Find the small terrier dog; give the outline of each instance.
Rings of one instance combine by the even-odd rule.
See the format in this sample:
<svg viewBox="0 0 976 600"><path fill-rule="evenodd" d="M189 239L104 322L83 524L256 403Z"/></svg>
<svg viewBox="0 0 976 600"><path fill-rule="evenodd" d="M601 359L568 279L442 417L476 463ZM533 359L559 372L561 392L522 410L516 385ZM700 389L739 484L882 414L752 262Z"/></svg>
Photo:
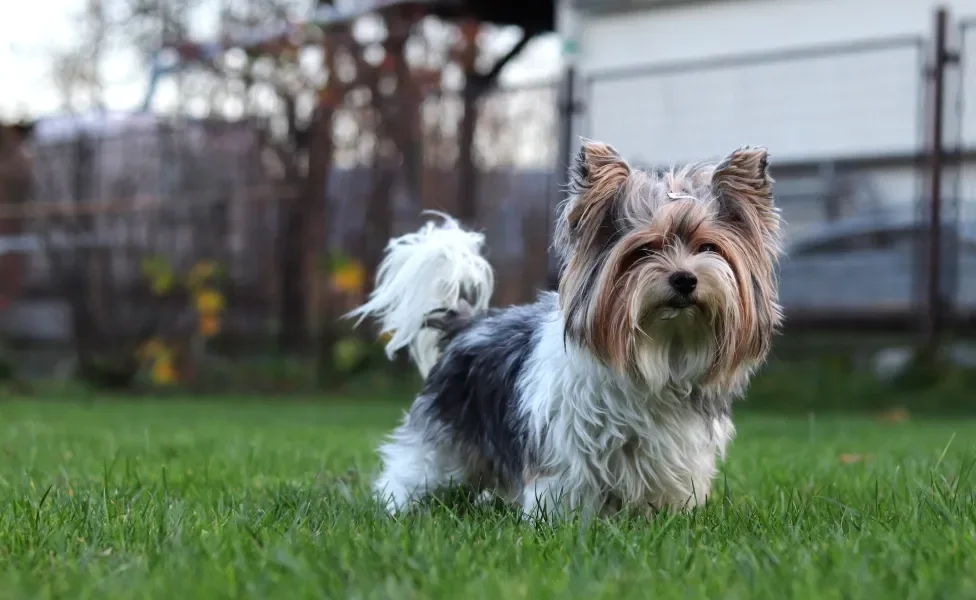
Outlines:
<svg viewBox="0 0 976 600"><path fill-rule="evenodd" d="M651 514L663 508L681 509L701 504L708 497L717 466L734 434L730 405L744 393L751 374L764 360L781 319L775 269L781 249L779 210L774 206L766 150L742 147L717 164L700 163L663 172L634 169L609 145L585 140L571 168L568 194L555 226L554 248L563 264L558 293L544 292L534 304L500 309L488 308L494 282L492 269L481 254L483 235L465 230L447 215L389 243L368 301L348 316L377 318L388 339L387 354L406 348L425 380L422 391L380 452L383 465L373 490L390 513L397 513L435 490L458 484L521 506L527 515L562 517L578 511L585 517L634 508Z"/></svg>

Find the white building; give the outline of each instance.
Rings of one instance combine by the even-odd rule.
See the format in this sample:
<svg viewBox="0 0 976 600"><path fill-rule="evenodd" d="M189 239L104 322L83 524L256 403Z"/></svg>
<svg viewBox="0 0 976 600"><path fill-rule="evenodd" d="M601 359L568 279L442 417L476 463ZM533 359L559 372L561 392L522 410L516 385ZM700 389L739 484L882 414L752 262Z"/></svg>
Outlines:
<svg viewBox="0 0 976 600"><path fill-rule="evenodd" d="M925 146L926 105L924 72L933 34L937 1L927 0L572 0L563 7L561 34L578 42L578 70L585 83L580 95L586 109L577 124L577 134L608 141L633 161L655 165L722 155L744 144L768 146L775 164L791 174L816 165L855 165L876 172L874 184L885 202L902 204L918 196L917 178L908 162ZM952 44L962 47L963 113L957 120L958 71L948 74L946 139L976 150L976 2L969 0L944 1L951 13L950 32ZM976 177L969 177L970 197L976 200Z"/></svg>
<svg viewBox="0 0 976 600"><path fill-rule="evenodd" d="M788 242L799 243L825 230L826 221L849 220L872 226L919 217L919 200L928 197L927 172L917 159L927 147L931 107L926 71L930 62L937 6L949 9L948 39L960 60L947 71L945 137L948 148L963 151L963 168L946 170L944 183L945 213L976 225L976 0L729 0L563 0L558 25L581 82L578 95L584 109L574 124L574 134L612 143L629 161L654 166L722 156L743 144L769 147L780 206L788 223ZM856 256L847 251L794 263L795 276L783 274L786 301L824 305L838 302L841 280L866 281L841 302L870 306L911 304L919 252L906 241L883 257L876 245ZM970 258L964 248L947 271L957 269L963 276L953 294L966 303L976 303L976 278L964 275L976 268L976 245ZM880 270L892 274L883 282L873 283Z"/></svg>

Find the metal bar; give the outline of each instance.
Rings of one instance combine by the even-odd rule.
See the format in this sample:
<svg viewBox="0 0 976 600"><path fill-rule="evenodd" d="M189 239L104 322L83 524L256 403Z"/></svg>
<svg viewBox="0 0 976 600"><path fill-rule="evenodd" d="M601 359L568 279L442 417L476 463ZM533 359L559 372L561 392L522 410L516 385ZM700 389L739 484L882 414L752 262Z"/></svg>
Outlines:
<svg viewBox="0 0 976 600"><path fill-rule="evenodd" d="M581 125L582 135L585 137L591 137L593 134L592 130L593 126L593 120L592 113L594 90L594 80L588 77L585 82L584 116L584 120Z"/></svg>
<svg viewBox="0 0 976 600"><path fill-rule="evenodd" d="M927 215L926 196L926 171L929 160L928 143L929 125L928 112L929 74L929 57L927 51L919 51L917 57L917 83L915 119L918 151L915 157L916 161L912 170L914 191L914 215L918 229L923 235L916 236L913 245L915 257L911 265L911 277L912 287L910 291L912 299L921 314L925 307L925 287L922 283L926 276L924 250L926 241L924 232Z"/></svg>
<svg viewBox="0 0 976 600"><path fill-rule="evenodd" d="M591 81L610 81L642 76L712 70L752 64L766 64L832 56L915 47L919 48L923 46L923 39L918 36L899 36L872 40L795 48L779 51L767 51L729 56L678 61L661 64L651 64L587 72Z"/></svg>
<svg viewBox="0 0 976 600"><path fill-rule="evenodd" d="M463 112L459 129L458 180L457 218L468 226L473 226L477 218L478 207L477 188L477 168L474 162L474 148L477 119L477 106L480 96L476 89L477 84L473 79L474 74L469 72L463 93Z"/></svg>
<svg viewBox="0 0 976 600"><path fill-rule="evenodd" d="M502 57L495 63L487 74L478 74L474 69L474 64L467 65L466 79L462 94L464 108L459 131L458 184L458 204L457 217L469 226L477 221L479 207L478 192L478 175L477 167L474 163L474 149L479 103L486 93L492 90L505 66L520 53L531 40L536 36L537 32L525 31L522 38Z"/></svg>
<svg viewBox="0 0 976 600"><path fill-rule="evenodd" d="M526 31L521 38L508 52L495 62L491 69L484 77L488 86L493 86L497 80L505 66L507 66L515 57L519 55L529 42L536 37L537 33ZM485 92L489 90L487 87L479 91Z"/></svg>
<svg viewBox="0 0 976 600"><path fill-rule="evenodd" d="M652 11L676 7L683 8L702 4L728 2L727 0L606 0L576 0L573 4L576 9L589 15L596 15L600 16L617 14L635 11Z"/></svg>
<svg viewBox="0 0 976 600"><path fill-rule="evenodd" d="M554 178L556 184L547 197L546 220L548 243L547 247L551 249L552 245L557 208L564 189L568 181L569 166L572 159L574 121L579 109L577 97L577 84L578 80L576 68L572 66L566 69L559 105L560 115L558 147ZM558 276L559 266L554 254L550 252L547 275L546 287L551 290L558 288Z"/></svg>
<svg viewBox="0 0 976 600"><path fill-rule="evenodd" d="M825 162L833 164L839 172L877 168L920 167L928 166L930 157L928 150L920 152L888 153L859 156L846 156L838 158L829 157L802 159L797 160L789 158L777 161L774 167L777 175L781 177L786 173L790 176L815 175ZM976 159L976 146L952 153L955 162ZM918 188L915 191L916 196L922 195L922 190ZM668 165L656 165L662 169Z"/></svg>
<svg viewBox="0 0 976 600"><path fill-rule="evenodd" d="M943 165L949 167L951 174L943 192L943 218L948 222L945 229L949 238L943 242L943 254L947 254L943 274L944 283L942 287L945 311L951 312L958 301L960 289L960 269L962 261L962 247L961 230L964 199L962 161L965 139L965 71L960 67L964 56L967 31L963 24L957 24L957 38L948 36L956 41L954 47L948 50L948 61L955 67L949 89L954 89L953 97L948 99L952 114L949 118L954 125L943 158Z"/></svg>
<svg viewBox="0 0 976 600"><path fill-rule="evenodd" d="M786 309L784 325L782 329L785 334L804 331L858 333L910 333L917 332L918 317L910 307L898 310L886 310L878 308L862 309L858 310L841 308L820 307L816 310ZM976 334L976 312L969 310L946 317L943 324L952 327L954 334Z"/></svg>
<svg viewBox="0 0 976 600"><path fill-rule="evenodd" d="M943 6L936 11L933 69L931 75L932 92L931 97L933 103L930 169L930 188L929 193L930 211L928 255L928 283L926 307L922 335L923 349L928 356L934 356L938 349L941 335L942 299L941 255L942 233L941 215L942 203L943 138L944 130L945 74L948 61L947 38L948 12Z"/></svg>

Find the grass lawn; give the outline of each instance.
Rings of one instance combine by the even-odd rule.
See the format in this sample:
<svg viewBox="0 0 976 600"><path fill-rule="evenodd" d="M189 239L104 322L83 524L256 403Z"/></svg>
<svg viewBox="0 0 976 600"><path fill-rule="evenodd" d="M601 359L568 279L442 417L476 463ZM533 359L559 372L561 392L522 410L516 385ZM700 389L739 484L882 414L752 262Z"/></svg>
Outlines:
<svg viewBox="0 0 976 600"><path fill-rule="evenodd" d="M591 525L530 526L501 508L466 510L440 505L395 521L380 515L364 494L375 462L372 449L404 407L391 403L259 404L255 402L168 400L57 402L20 400L0 402L0 597L121 598L543 598L717 598L976 598L976 447L976 421L912 421L893 423L847 417L780 418L745 415L711 505L692 514L647 520L608 519Z"/></svg>

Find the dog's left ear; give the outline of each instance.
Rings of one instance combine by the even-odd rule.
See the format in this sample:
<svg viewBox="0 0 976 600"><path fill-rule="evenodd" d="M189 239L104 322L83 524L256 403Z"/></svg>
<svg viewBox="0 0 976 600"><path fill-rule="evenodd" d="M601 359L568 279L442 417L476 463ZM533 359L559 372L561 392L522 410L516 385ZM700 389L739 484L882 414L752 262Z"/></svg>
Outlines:
<svg viewBox="0 0 976 600"><path fill-rule="evenodd" d="M779 212L774 205L772 190L773 179L769 176L768 155L766 148L753 148L745 147L734 151L716 167L711 183L722 217L748 229L760 228L764 237L778 237L780 222Z"/></svg>

